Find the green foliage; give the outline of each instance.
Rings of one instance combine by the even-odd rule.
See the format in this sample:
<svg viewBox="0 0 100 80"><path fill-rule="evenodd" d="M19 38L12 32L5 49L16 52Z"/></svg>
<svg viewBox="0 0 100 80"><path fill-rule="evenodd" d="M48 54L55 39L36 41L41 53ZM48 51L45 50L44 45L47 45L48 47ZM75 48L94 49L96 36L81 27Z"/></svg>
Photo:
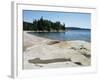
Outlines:
<svg viewBox="0 0 100 80"><path fill-rule="evenodd" d="M64 31L65 31L66 27L65 29L65 24L61 24L59 21L55 22L51 22L53 21L43 19L43 17L42 17L38 20L34 20L33 23L23 22L23 30L27 30L38 31L49 31L47 32L53 31L57 31L57 32L61 30Z"/></svg>

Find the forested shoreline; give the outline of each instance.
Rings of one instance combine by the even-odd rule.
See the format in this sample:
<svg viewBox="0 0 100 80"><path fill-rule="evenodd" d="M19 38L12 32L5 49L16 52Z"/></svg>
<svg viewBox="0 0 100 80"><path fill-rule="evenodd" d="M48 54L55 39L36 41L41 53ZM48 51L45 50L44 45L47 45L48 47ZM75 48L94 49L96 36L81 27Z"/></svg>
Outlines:
<svg viewBox="0 0 100 80"><path fill-rule="evenodd" d="M62 25L59 21L53 22L49 20L43 19L43 17L41 17L41 18L37 20L33 20L33 23L31 23L23 21L23 30L26 31L26 30L29 31L39 31L46 32L44 31L50 32L55 31L59 32L60 31L65 31L66 29L64 22Z"/></svg>

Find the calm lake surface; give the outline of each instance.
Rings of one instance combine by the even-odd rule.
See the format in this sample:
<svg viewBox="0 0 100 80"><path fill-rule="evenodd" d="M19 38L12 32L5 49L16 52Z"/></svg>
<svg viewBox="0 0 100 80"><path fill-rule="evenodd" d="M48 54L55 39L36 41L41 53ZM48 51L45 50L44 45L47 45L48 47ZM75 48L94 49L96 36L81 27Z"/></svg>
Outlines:
<svg viewBox="0 0 100 80"><path fill-rule="evenodd" d="M29 32L29 33L37 36L51 39L56 40L82 40L86 41L91 42L91 30L69 30L65 32Z"/></svg>

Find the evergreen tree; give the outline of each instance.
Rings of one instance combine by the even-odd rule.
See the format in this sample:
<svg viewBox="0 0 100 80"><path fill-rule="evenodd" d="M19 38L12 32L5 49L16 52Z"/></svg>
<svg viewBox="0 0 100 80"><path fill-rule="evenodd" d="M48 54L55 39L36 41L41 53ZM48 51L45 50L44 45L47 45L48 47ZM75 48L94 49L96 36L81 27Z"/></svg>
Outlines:
<svg viewBox="0 0 100 80"><path fill-rule="evenodd" d="M43 19L43 17L42 17L38 20L34 20L33 23L23 22L23 30L27 30L40 31L50 31L48 32L52 31L56 31L59 32L61 30L65 31L66 30L65 25L66 24L61 24L59 21L55 22L51 22L53 21Z"/></svg>

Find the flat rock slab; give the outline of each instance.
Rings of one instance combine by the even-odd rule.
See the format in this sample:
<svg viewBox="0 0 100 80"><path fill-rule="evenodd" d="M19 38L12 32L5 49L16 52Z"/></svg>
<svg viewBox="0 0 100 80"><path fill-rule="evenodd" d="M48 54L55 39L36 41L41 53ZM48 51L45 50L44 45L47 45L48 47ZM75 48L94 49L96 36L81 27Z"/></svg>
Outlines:
<svg viewBox="0 0 100 80"><path fill-rule="evenodd" d="M91 43L84 41L77 40L73 41L60 41L52 40L44 38L39 37L29 34L26 32L24 32L24 48L25 48L23 52L24 56L24 62L23 66L25 66L22 68L26 69L30 69L47 68L52 68L65 67L69 67L86 66L90 66L91 64Z"/></svg>

